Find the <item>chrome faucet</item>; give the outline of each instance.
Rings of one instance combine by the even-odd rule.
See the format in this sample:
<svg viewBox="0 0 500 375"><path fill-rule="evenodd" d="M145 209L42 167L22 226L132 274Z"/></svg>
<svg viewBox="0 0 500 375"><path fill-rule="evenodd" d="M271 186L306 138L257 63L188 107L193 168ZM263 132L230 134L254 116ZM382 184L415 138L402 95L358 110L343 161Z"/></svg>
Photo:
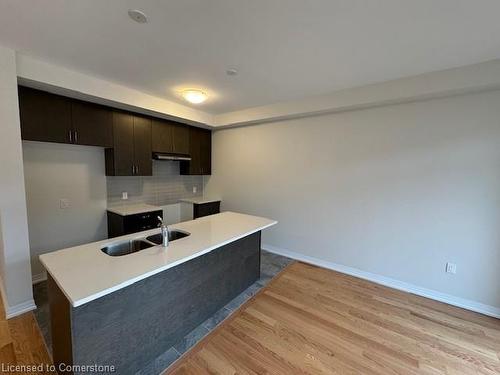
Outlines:
<svg viewBox="0 0 500 375"><path fill-rule="evenodd" d="M159 224L160 230L161 228L162 240L162 246L164 247L168 247L169 243L169 230L168 226L164 223L162 218L158 216Z"/></svg>

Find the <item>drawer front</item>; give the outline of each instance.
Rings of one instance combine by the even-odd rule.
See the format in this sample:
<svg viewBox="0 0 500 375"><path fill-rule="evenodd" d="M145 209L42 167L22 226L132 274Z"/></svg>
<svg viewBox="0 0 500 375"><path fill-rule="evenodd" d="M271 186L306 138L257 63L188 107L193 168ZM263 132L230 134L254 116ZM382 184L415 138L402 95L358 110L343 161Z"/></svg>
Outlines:
<svg viewBox="0 0 500 375"><path fill-rule="evenodd" d="M220 213L220 202L210 202L208 203L198 204L194 204L193 207L193 219L194 219L215 214Z"/></svg>
<svg viewBox="0 0 500 375"><path fill-rule="evenodd" d="M124 219L124 227L126 234L139 232L152 229L157 228L159 223L158 216L163 218L163 214L162 211L153 211L155 212L150 212L132 215L126 216Z"/></svg>

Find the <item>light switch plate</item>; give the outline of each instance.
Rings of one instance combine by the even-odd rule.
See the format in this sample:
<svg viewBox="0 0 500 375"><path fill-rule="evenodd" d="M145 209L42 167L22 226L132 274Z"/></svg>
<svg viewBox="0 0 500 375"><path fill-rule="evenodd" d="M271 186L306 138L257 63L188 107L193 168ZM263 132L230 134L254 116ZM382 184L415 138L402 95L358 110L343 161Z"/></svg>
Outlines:
<svg viewBox="0 0 500 375"><path fill-rule="evenodd" d="M122 200L128 200L128 192L124 191L123 193L122 191Z"/></svg>

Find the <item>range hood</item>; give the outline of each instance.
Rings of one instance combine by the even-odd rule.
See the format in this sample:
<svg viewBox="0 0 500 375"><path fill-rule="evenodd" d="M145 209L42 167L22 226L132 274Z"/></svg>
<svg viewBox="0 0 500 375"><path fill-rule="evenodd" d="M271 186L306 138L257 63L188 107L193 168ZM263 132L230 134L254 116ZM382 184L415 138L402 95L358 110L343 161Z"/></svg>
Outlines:
<svg viewBox="0 0 500 375"><path fill-rule="evenodd" d="M153 159L157 160L166 161L191 161L191 157L188 155L181 154L167 153L153 153Z"/></svg>

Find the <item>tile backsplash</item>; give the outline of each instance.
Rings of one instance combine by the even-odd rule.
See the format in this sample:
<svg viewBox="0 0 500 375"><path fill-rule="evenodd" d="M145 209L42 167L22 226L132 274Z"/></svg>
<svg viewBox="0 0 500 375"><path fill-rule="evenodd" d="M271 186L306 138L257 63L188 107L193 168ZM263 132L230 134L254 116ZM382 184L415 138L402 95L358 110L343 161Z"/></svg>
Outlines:
<svg viewBox="0 0 500 375"><path fill-rule="evenodd" d="M107 176L107 201L108 207L131 204L143 203L161 206L176 203L183 198L188 198L203 195L203 186L204 188L203 176L186 176L180 175L179 168L179 162L165 161L153 161L153 176L139 176L135 177ZM122 192L128 192L128 200L122 200ZM196 193L193 193L193 187L196 187Z"/></svg>

